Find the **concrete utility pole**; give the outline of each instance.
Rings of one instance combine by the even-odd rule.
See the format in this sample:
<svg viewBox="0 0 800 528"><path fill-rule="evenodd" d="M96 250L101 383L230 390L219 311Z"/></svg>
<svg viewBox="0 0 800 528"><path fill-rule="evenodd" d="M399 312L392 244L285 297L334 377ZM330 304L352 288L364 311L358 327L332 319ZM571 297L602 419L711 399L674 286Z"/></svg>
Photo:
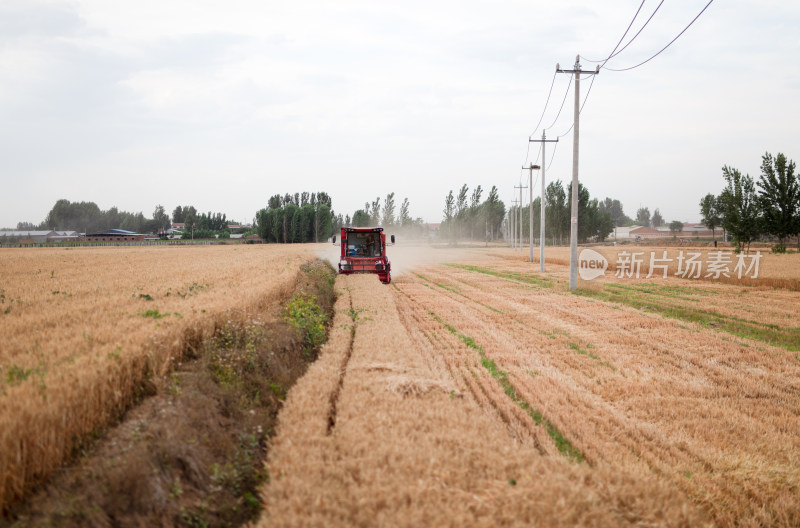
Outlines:
<svg viewBox="0 0 800 528"><path fill-rule="evenodd" d="M518 213L519 220L518 224L519 238L519 244L517 248L520 251L522 247L522 211L523 197L522 190L529 187L520 185L519 186L515 186L515 188L519 188L520 196L519 200Z"/></svg>
<svg viewBox="0 0 800 528"><path fill-rule="evenodd" d="M540 169L539 165L530 164L530 167L523 167L521 168L529 170L529 207L529 236L530 262L532 262L533 256L533 249L532 245L533 241L533 212L532 208L533 192L533 186L532 173L534 169Z"/></svg>
<svg viewBox="0 0 800 528"><path fill-rule="evenodd" d="M511 222L512 232L512 239L513 241L512 248L516 250L517 248L517 230L516 211L514 211L514 207L514 205L509 213ZM520 203L515 199L510 201L514 204Z"/></svg>
<svg viewBox="0 0 800 528"><path fill-rule="evenodd" d="M571 213L570 256L570 290L577 290L577 257L578 215L578 194L579 134L580 97L579 96L580 78L581 74L595 75L599 73L599 64L594 72L581 70L580 60L580 56L577 54L574 69L570 70L562 70L557 63L557 73L575 73L575 92L574 113L573 136L573 157Z"/></svg>
<svg viewBox="0 0 800 528"><path fill-rule="evenodd" d="M558 142L558 137L554 140L546 140L545 132L543 131L541 140L533 140L529 139L529 142L540 142L542 149L541 185L540 212L540 272L545 272L545 167L546 163L545 152L545 144L548 142Z"/></svg>

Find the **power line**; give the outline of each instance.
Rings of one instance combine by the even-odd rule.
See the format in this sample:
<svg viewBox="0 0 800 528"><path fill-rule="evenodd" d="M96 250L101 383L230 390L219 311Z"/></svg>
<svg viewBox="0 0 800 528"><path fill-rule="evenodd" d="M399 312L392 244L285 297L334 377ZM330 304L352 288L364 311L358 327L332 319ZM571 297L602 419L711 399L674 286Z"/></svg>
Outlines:
<svg viewBox="0 0 800 528"><path fill-rule="evenodd" d="M627 71L637 68L645 64L659 55L675 42L681 35L689 29L693 24L705 11L711 4L714 0L710 0L706 5L682 31L665 46L655 54L649 58L642 62L633 66L627 68L617 69L610 68L605 65L605 69L612 71L618 72Z"/></svg>
<svg viewBox="0 0 800 528"><path fill-rule="evenodd" d="M598 63L602 62L601 68L604 68L606 63L612 58L616 57L630 45L641 33L647 26L653 18L663 4L665 0L661 0L661 1L643 25L637 32L630 40L627 44L617 51L613 51L606 59L601 61L595 61L586 59L590 62ZM626 32L630 29L630 25ZM636 16L634 16L635 21ZM632 20L631 24L634 22ZM638 16L638 10L637 13Z"/></svg>
<svg viewBox="0 0 800 528"><path fill-rule="evenodd" d="M567 97L568 97L570 88L572 83L572 78L570 75L570 79L560 108L556 117L553 122L549 127L545 128L545 130L548 130L552 128L556 123L562 111Z"/></svg>
<svg viewBox="0 0 800 528"><path fill-rule="evenodd" d="M595 61L583 58L586 61L596 63L603 62L603 66L610 58L612 58L627 34L630 30L632 26L639 14L646 0L642 0L642 2L633 17L627 28L612 51L606 59L602 61ZM631 41L631 43L636 37L635 35ZM648 24L645 22L645 26ZM659 9L657 7L656 11ZM660 7L660 3L659 5L658 7ZM641 32L641 28L640 30L639 32ZM652 19L652 14L651 17ZM638 37L638 32L637 35Z"/></svg>
<svg viewBox="0 0 800 528"><path fill-rule="evenodd" d="M547 166L547 170L549 171L551 167L555 156L555 152L557 148L558 144L557 142L555 146L554 147L552 156L551 154L551 158L550 162Z"/></svg>
<svg viewBox="0 0 800 528"><path fill-rule="evenodd" d="M579 114L582 113L584 107L587 101L593 85L596 75L591 75L592 78L590 84L589 88L580 107ZM573 123L567 131L556 137L559 138L564 137L571 131L574 125L574 120Z"/></svg>
<svg viewBox="0 0 800 528"><path fill-rule="evenodd" d="M541 115L539 120L534 130L531 134L531 136L536 133L542 121L547 109L552 92L556 78L557 72L555 72L553 77L546 101ZM529 156L530 143L529 142L526 148L526 153L523 165L528 162ZM538 163L538 154L536 160Z"/></svg>
<svg viewBox="0 0 800 528"><path fill-rule="evenodd" d="M530 136L532 136L537 132L540 125L546 112L547 107L550 99L556 78L557 72L554 72L554 74L546 101L543 109L542 114L534 130Z"/></svg>

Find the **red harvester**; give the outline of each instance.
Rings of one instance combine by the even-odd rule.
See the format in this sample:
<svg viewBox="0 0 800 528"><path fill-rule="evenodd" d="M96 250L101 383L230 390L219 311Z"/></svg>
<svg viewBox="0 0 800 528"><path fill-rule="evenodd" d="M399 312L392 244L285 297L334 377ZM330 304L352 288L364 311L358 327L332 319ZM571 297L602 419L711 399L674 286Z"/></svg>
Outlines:
<svg viewBox="0 0 800 528"><path fill-rule="evenodd" d="M386 236L381 227L341 227L341 252L340 261L338 266L340 274L363 273L373 273L378 274L381 281L386 284L391 283L391 264L386 255ZM395 244L395 236L391 234L391 244ZM336 243L335 235L332 242Z"/></svg>

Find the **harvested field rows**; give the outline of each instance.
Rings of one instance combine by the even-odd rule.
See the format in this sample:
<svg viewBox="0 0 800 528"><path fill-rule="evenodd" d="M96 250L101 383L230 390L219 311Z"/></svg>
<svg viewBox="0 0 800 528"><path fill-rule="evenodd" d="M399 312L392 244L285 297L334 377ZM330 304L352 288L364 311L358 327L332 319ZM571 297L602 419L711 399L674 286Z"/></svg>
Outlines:
<svg viewBox="0 0 800 528"><path fill-rule="evenodd" d="M796 356L797 321L784 316L797 310L799 293L681 281L628 282L638 295L643 291L659 304L681 306L682 297L697 295L712 301L709 310L724 314L731 324L725 327L671 313L666 319L655 309L635 310L638 301L622 297L619 303L591 291L580 296L566 292L564 272L557 266L543 277L530 273L531 264L508 258L476 259L449 266L430 267L395 281L401 318L416 342L438 363L443 356L452 376L472 388L468 393L486 410L497 414L516 438L542 446L542 432L549 432L550 453L554 444L568 458L584 460L593 469L609 465L642 467L670 485L681 489L718 524L795 525L800 522L800 469L796 460L800 451L800 363ZM736 327L760 325L772 333L735 333ZM619 280L591 286L601 292L618 286ZM453 339L462 341L462 357L453 354ZM518 416L523 407L538 425ZM660 296L659 288L666 283L671 290ZM486 372L497 382L488 384Z"/></svg>
<svg viewBox="0 0 800 528"><path fill-rule="evenodd" d="M646 524L697 525L701 519L676 487L634 463L581 465L561 456L547 433L542 433L530 413L512 404L467 337L436 319L453 316L462 306L459 301L448 308L422 306L422 298L442 295L420 279L401 281L400 290L379 286L374 276L341 276L336 283L341 292L331 337L313 366L289 394L281 414L279 428L269 456L270 483L263 491L266 508L262 526L568 526L577 525L612 526Z"/></svg>
<svg viewBox="0 0 800 528"><path fill-rule="evenodd" d="M68 457L87 437L108 425L145 393L152 378L164 375L217 329L234 322L230 318L247 318L248 310L257 310L284 295L294 286L300 264L313 258L309 246L282 247L252 246L35 249L0 250L0 476L0 511L7 507Z"/></svg>

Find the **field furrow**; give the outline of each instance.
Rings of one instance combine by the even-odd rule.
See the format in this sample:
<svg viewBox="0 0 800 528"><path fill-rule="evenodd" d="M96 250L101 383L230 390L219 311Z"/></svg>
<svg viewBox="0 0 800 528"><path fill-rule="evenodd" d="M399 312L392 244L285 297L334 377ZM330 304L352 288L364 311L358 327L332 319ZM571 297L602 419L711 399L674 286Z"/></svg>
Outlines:
<svg viewBox="0 0 800 528"><path fill-rule="evenodd" d="M421 308L414 295L430 295L431 289L423 284L398 281L399 289L378 286L376 277L350 276L338 279L351 296L356 318L351 357L344 373L335 426L327 436L305 428L305 411L318 416L326 398L315 394L332 388L343 373L315 364L289 394L280 418L281 426L270 454L270 482L264 491L266 509L261 526L528 526L532 525L565 526L583 525L606 526L653 524L689 526L703 521L676 491L635 468L577 464L530 440L520 439L513 428L526 429L528 438L552 445L552 441L535 428L530 415L508 395L480 352L461 334L452 331L437 320L437 312ZM319 359L344 356L345 342L326 345Z"/></svg>
<svg viewBox="0 0 800 528"><path fill-rule="evenodd" d="M798 390L800 363L779 341L774 346L754 335L734 336L695 321L682 321L623 303L570 294L558 285L563 277L530 273L530 264L503 258L424 268L395 282L416 311L436 314L441 327L468 337L496 364L516 398L534 408L593 466L602 462L646 467L656 475L663 475L706 508L722 524L741 521L771 524L798 518L800 508L786 499L800 488L800 471L795 461L800 450L800 397ZM778 292L775 306L766 309L752 299L753 290L703 283L699 290L708 289L719 304L711 307L730 321L752 326L737 305L728 306L720 299L746 296L750 302L744 309L766 315L768 322L783 316L781 303L798 302L797 292ZM672 287L666 305L687 303L686 294ZM736 504L734 510L719 504Z"/></svg>

